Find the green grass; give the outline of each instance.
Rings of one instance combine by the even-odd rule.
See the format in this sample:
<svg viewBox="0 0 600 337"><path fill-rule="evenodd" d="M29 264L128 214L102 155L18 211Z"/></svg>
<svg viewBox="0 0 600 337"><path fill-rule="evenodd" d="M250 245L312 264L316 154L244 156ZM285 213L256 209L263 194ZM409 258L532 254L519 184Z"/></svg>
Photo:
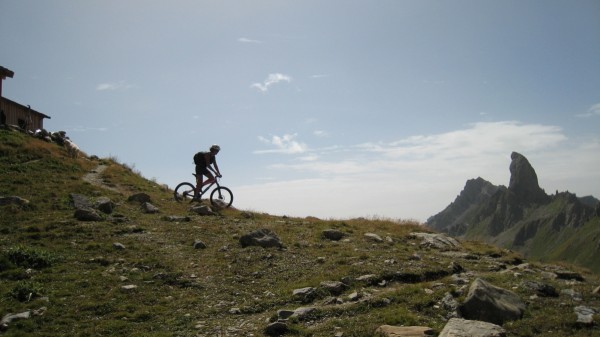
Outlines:
<svg viewBox="0 0 600 337"><path fill-rule="evenodd" d="M279 217L233 209L222 210L217 216L201 217L188 213L189 204L175 202L170 191L113 159L90 160L86 158L70 159L61 147L12 132L0 131L0 196L16 195L31 201L27 206L10 205L0 206L0 315L47 308L43 315L11 323L2 336L225 336L262 336L267 321L275 316L278 309L294 309L304 305L319 308L311 319L290 321L290 336L331 336L341 328L345 336L373 336L375 329L382 324L430 326L439 334L445 323L445 311L437 305L447 292L455 292L456 288L446 271L451 262L457 262L471 273L507 289L514 289L526 300L533 294L518 287L522 279L539 276L525 273L517 278L513 273L497 273L498 266L509 267L523 259L518 254L476 242L464 242L462 252L469 258L457 258L434 249L422 248L410 232L430 230L413 221L395 221L384 219L321 220L313 217L303 218ZM511 336L531 336L553 331L555 335L587 336L598 332L598 327L582 328L573 324L575 318L564 314L566 297L532 300L525 319L504 325ZM82 194L93 200L104 195L117 204L114 213L129 219L122 223L109 221L83 222L75 220L70 193ZM343 304L323 304L331 296L320 289L313 303L301 303L291 296L294 289L312 286L318 288L322 281L337 281L348 280L349 288L339 296ZM285 249L241 248L239 237L258 228L270 228L281 238ZM598 285L597 275L582 272L588 281L574 286L552 280L556 288L574 287L585 294L585 303L600 308L599 299L589 294L591 285ZM126 201L130 194L146 192L161 214L143 214L138 203ZM102 178L106 184L119 192L84 182L81 178L101 163L108 166ZM322 230L334 228L348 234L337 243L322 238ZM190 216L193 221L177 223L161 220L166 215ZM391 238L383 243L373 243L363 236L368 232ZM375 274L376 284L352 281L365 274ZM364 295L363 300L349 303L346 296L355 291ZM194 249L192 243L198 239L206 243L207 249ZM112 246L117 242L127 247L121 251ZM240 313L229 312L233 308L240 308ZM124 289L128 285L136 285L134 289ZM416 252L422 259L413 259Z"/></svg>

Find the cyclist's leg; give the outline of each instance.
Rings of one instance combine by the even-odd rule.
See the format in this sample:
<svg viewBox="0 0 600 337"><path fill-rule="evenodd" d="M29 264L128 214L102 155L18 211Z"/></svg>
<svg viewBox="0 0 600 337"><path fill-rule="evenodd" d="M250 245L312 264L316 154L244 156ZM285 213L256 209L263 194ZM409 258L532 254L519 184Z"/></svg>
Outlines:
<svg viewBox="0 0 600 337"><path fill-rule="evenodd" d="M196 175L196 193L199 193L203 184L203 178L204 172L202 167L197 165L195 169Z"/></svg>
<svg viewBox="0 0 600 337"><path fill-rule="evenodd" d="M207 178L207 179L201 186L207 185L213 183L215 180L215 178L213 174L207 169L205 169L204 174Z"/></svg>

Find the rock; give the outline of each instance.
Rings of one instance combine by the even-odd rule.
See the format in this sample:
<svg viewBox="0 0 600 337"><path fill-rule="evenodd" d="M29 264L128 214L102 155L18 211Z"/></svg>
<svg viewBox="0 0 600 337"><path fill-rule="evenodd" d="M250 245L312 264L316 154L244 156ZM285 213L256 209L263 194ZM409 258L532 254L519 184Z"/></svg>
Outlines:
<svg viewBox="0 0 600 337"><path fill-rule="evenodd" d="M502 337L506 336L506 331L500 326L487 322L467 320L458 318L451 318L440 333L438 337Z"/></svg>
<svg viewBox="0 0 600 337"><path fill-rule="evenodd" d="M31 311L21 312L23 313L13 314L7 314L1 318L0 323L0 330L5 330L12 321L24 319L29 319L31 316Z"/></svg>
<svg viewBox="0 0 600 337"><path fill-rule="evenodd" d="M459 304L454 297L449 293L448 292L440 302L441 305L443 309L447 310L448 314L445 316L448 318L453 318L458 316L457 309L458 311Z"/></svg>
<svg viewBox="0 0 600 337"><path fill-rule="evenodd" d="M121 243L115 242L117 243L113 243L113 247L118 250L122 250L126 249L125 245L124 245Z"/></svg>
<svg viewBox="0 0 600 337"><path fill-rule="evenodd" d="M355 302L359 300L362 296L361 294L356 291L353 292L347 296L347 299L352 302Z"/></svg>
<svg viewBox="0 0 600 337"><path fill-rule="evenodd" d="M306 287L304 288L294 289L292 294L294 299L297 300L301 301L303 303L309 303L313 301L317 296L317 293L316 288L312 287Z"/></svg>
<svg viewBox="0 0 600 337"><path fill-rule="evenodd" d="M239 240L242 247L243 248L250 246L259 246L264 248L268 248L273 247L282 248L283 245L278 237L275 233L268 229L260 229L244 235Z"/></svg>
<svg viewBox="0 0 600 337"><path fill-rule="evenodd" d="M265 334L269 336L280 336L286 334L289 330L289 329L286 323L284 322L277 321L277 322L272 323L267 326L264 331Z"/></svg>
<svg viewBox="0 0 600 337"><path fill-rule="evenodd" d="M136 289L138 287L135 285L125 285L121 287L122 290L127 291L131 291Z"/></svg>
<svg viewBox="0 0 600 337"><path fill-rule="evenodd" d="M572 300L575 301L582 301L582 295L581 293L576 291L573 289L563 289L562 291L561 289L561 294L564 295L571 297Z"/></svg>
<svg viewBox="0 0 600 337"><path fill-rule="evenodd" d="M428 327L416 326L409 326L405 327L403 326L398 326L382 325L375 330L375 334L379 336L380 335L384 337L421 337L434 336L434 330Z"/></svg>
<svg viewBox="0 0 600 337"><path fill-rule="evenodd" d="M229 311L230 314L238 315L242 313L241 309L236 307L235 308L231 308Z"/></svg>
<svg viewBox="0 0 600 337"><path fill-rule="evenodd" d="M203 242L199 240L197 240L193 243L193 247L196 249L203 249L207 248L206 244Z"/></svg>
<svg viewBox="0 0 600 337"><path fill-rule="evenodd" d="M79 210L83 210L92 209L92 205L89 199L85 196L80 194L76 194L72 193L70 196L72 202L75 209Z"/></svg>
<svg viewBox="0 0 600 337"><path fill-rule="evenodd" d="M19 206L21 206L29 204L29 200L22 198L18 196L10 196L6 197L0 197L0 206L4 206L6 205L13 204Z"/></svg>
<svg viewBox="0 0 600 337"><path fill-rule="evenodd" d="M144 202L141 207L143 212L146 213L150 214L159 213L160 211L157 207L148 202Z"/></svg>
<svg viewBox="0 0 600 337"><path fill-rule="evenodd" d="M208 216L215 215L215 214L211 208L209 206L205 205L195 205L191 207L190 208L190 212L192 212L202 216Z"/></svg>
<svg viewBox="0 0 600 337"><path fill-rule="evenodd" d="M538 180L535 170L524 156L516 152L512 152L511 157L511 163L509 168L511 175L508 190L516 195L521 202L528 203L545 203L549 198L543 190L539 187Z"/></svg>
<svg viewBox="0 0 600 337"><path fill-rule="evenodd" d="M77 209L74 214L74 216L77 220L82 221L102 221L102 217L94 210L90 208L86 208L88 209Z"/></svg>
<svg viewBox="0 0 600 337"><path fill-rule="evenodd" d="M443 249L453 249L461 247L460 243L455 239L447 235L443 234L425 233L421 233L415 232L410 234L413 237L419 238L423 240L420 245L425 247Z"/></svg>
<svg viewBox="0 0 600 337"><path fill-rule="evenodd" d="M310 316L314 314L317 310L315 307L301 307L296 309L290 317L290 318L294 317L300 320L306 320L310 318Z"/></svg>
<svg viewBox="0 0 600 337"><path fill-rule="evenodd" d="M478 320L492 323L500 325L509 320L521 319L526 308L525 303L514 293L508 290L494 286L483 280L478 278L472 283L464 302L459 306L458 310L461 317L470 320Z"/></svg>
<svg viewBox="0 0 600 337"><path fill-rule="evenodd" d="M96 200L96 208L102 212L106 214L110 214L114 211L115 205L109 198L105 197L101 197Z"/></svg>
<svg viewBox="0 0 600 337"><path fill-rule="evenodd" d="M280 321L281 320L286 320L291 317L294 313L296 311L292 310L288 310L282 309L283 310L278 310L277 315Z"/></svg>
<svg viewBox="0 0 600 337"><path fill-rule="evenodd" d="M579 273L565 270L561 270L559 271L555 271L554 273L556 274L558 279L565 280L574 280L582 282L586 280Z"/></svg>
<svg viewBox="0 0 600 337"><path fill-rule="evenodd" d="M596 295L600 294L600 286L596 287L592 292L592 294Z"/></svg>
<svg viewBox="0 0 600 337"><path fill-rule="evenodd" d="M367 240L375 242L380 243L384 241L379 235L372 233L365 233L364 236Z"/></svg>
<svg viewBox="0 0 600 337"><path fill-rule="evenodd" d="M546 284L534 281L526 281L522 283L522 287L530 289L535 291L538 296L547 297L557 297L560 295L557 291L553 286Z"/></svg>
<svg viewBox="0 0 600 337"><path fill-rule="evenodd" d="M586 325L593 325L593 315L597 312L592 308L591 308L584 306L578 306L574 308L574 311L577 316L577 323L580 323Z"/></svg>
<svg viewBox="0 0 600 337"><path fill-rule="evenodd" d="M332 229L327 229L322 232L322 237L326 239L334 241L338 241L342 239L345 235L344 233L338 230Z"/></svg>
<svg viewBox="0 0 600 337"><path fill-rule="evenodd" d="M322 288L327 292L333 295L338 295L342 293L347 287L347 285L341 282L337 281L324 281L320 283L321 288Z"/></svg>
<svg viewBox="0 0 600 337"><path fill-rule="evenodd" d="M149 195L145 193L138 193L128 197L128 201L133 202L139 202L140 204L152 201Z"/></svg>

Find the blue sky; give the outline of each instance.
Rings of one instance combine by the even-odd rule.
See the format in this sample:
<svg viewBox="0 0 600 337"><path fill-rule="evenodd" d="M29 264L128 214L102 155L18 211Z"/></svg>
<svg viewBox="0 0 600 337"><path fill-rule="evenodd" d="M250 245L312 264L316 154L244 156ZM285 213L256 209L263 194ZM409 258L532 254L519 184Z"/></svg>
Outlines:
<svg viewBox="0 0 600 337"><path fill-rule="evenodd" d="M244 209L280 215L345 218L361 216L425 220L451 203L469 178L482 177L497 185L509 185L510 152L517 151L526 156L535 168L542 188L600 197L600 2L596 0L410 1L301 1L279 0L232 1L0 0L0 64L16 73L3 84L4 96L51 116L44 124L49 131L64 130L86 153L112 157L171 187L191 178L193 154L217 142L223 148L217 159L224 177L222 182L235 192L235 205Z"/></svg>

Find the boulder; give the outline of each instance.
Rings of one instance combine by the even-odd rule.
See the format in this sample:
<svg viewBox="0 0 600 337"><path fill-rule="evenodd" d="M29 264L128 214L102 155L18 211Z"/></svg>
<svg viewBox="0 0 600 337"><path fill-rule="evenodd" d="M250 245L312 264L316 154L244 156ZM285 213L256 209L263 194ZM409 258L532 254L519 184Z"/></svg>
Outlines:
<svg viewBox="0 0 600 337"><path fill-rule="evenodd" d="M74 214L74 216L77 220L82 221L88 221L92 222L97 221L101 221L103 220L101 216L94 210L90 208L86 208L88 209L77 209Z"/></svg>
<svg viewBox="0 0 600 337"><path fill-rule="evenodd" d="M268 229L259 229L244 235L239 240L242 247L243 248L250 246L259 246L264 248L268 248L273 247L282 248L283 245L277 235L272 231Z"/></svg>
<svg viewBox="0 0 600 337"><path fill-rule="evenodd" d="M148 202L144 202L141 206L143 212L146 213L150 214L159 213L160 211L157 207Z"/></svg>
<svg viewBox="0 0 600 337"><path fill-rule="evenodd" d="M544 283L533 281L526 281L522 283L522 287L535 291L538 296L545 297L557 297L560 295L559 294L556 289L552 286Z"/></svg>
<svg viewBox="0 0 600 337"><path fill-rule="evenodd" d="M6 205L13 204L19 206L21 206L29 204L29 200L22 198L18 196L10 196L6 197L0 197L0 206L4 206Z"/></svg>
<svg viewBox="0 0 600 337"><path fill-rule="evenodd" d="M320 283L321 288L322 288L327 292L333 295L338 295L342 293L347 287L347 285L342 282L336 281L324 281Z"/></svg>
<svg viewBox="0 0 600 337"><path fill-rule="evenodd" d="M192 212L202 216L208 216L215 215L215 214L212 209L208 206L204 205L195 205L190 208L190 212Z"/></svg>
<svg viewBox="0 0 600 337"><path fill-rule="evenodd" d="M345 235L344 233L338 230L332 229L327 229L322 232L322 237L326 239L334 241L338 241L342 239Z"/></svg>
<svg viewBox="0 0 600 337"><path fill-rule="evenodd" d="M285 322L278 321L273 323L272 323L267 326L264 331L265 334L269 336L281 336L285 334L290 330Z"/></svg>
<svg viewBox="0 0 600 337"><path fill-rule="evenodd" d="M89 209L93 208L91 203L89 199L85 196L80 194L71 193L70 196L72 202L75 209L79 210L82 209Z"/></svg>
<svg viewBox="0 0 600 337"><path fill-rule="evenodd" d="M145 193L138 193L128 197L128 201L133 202L139 202L140 204L152 201L149 195Z"/></svg>
<svg viewBox="0 0 600 337"><path fill-rule="evenodd" d="M382 325L375 330L375 334L379 336L390 337L421 337L434 336L434 330L428 327L416 326L400 326Z"/></svg>
<svg viewBox="0 0 600 337"><path fill-rule="evenodd" d="M367 240L375 242L380 243L384 241L379 235L372 233L365 233L364 236Z"/></svg>
<svg viewBox="0 0 600 337"><path fill-rule="evenodd" d="M110 198L105 197L101 197L96 200L96 205L95 203L96 209L97 209L106 214L112 214L113 211L115 207L115 203L112 202Z"/></svg>
<svg viewBox="0 0 600 337"><path fill-rule="evenodd" d="M468 320L457 318L451 318L440 333L438 337L466 337L464 336L473 337L502 337L506 336L506 331L501 327L491 323L479 321Z"/></svg>
<svg viewBox="0 0 600 337"><path fill-rule="evenodd" d="M445 234L427 233L422 233L414 232L409 235L413 237L422 239L421 246L432 248L445 249L453 249L461 247L460 243L455 239Z"/></svg>
<svg viewBox="0 0 600 337"><path fill-rule="evenodd" d="M294 289L292 294L294 299L299 301L303 303L309 303L313 301L317 296L317 293L316 288L312 287L306 287L304 288Z"/></svg>
<svg viewBox="0 0 600 337"><path fill-rule="evenodd" d="M196 240L193 244L193 247L196 249L203 249L207 248L206 244L200 240Z"/></svg>
<svg viewBox="0 0 600 337"><path fill-rule="evenodd" d="M458 310L461 317L470 320L476 320L488 322L500 325L509 320L516 320L522 318L526 305L515 293L505 289L494 286L478 277L471 285L468 293L463 303L459 306Z"/></svg>
<svg viewBox="0 0 600 337"><path fill-rule="evenodd" d="M594 321L593 320L593 316L596 312L596 310L592 308L584 306L578 306L574 308L574 311L577 316L577 323L580 323L586 325L592 325Z"/></svg>

